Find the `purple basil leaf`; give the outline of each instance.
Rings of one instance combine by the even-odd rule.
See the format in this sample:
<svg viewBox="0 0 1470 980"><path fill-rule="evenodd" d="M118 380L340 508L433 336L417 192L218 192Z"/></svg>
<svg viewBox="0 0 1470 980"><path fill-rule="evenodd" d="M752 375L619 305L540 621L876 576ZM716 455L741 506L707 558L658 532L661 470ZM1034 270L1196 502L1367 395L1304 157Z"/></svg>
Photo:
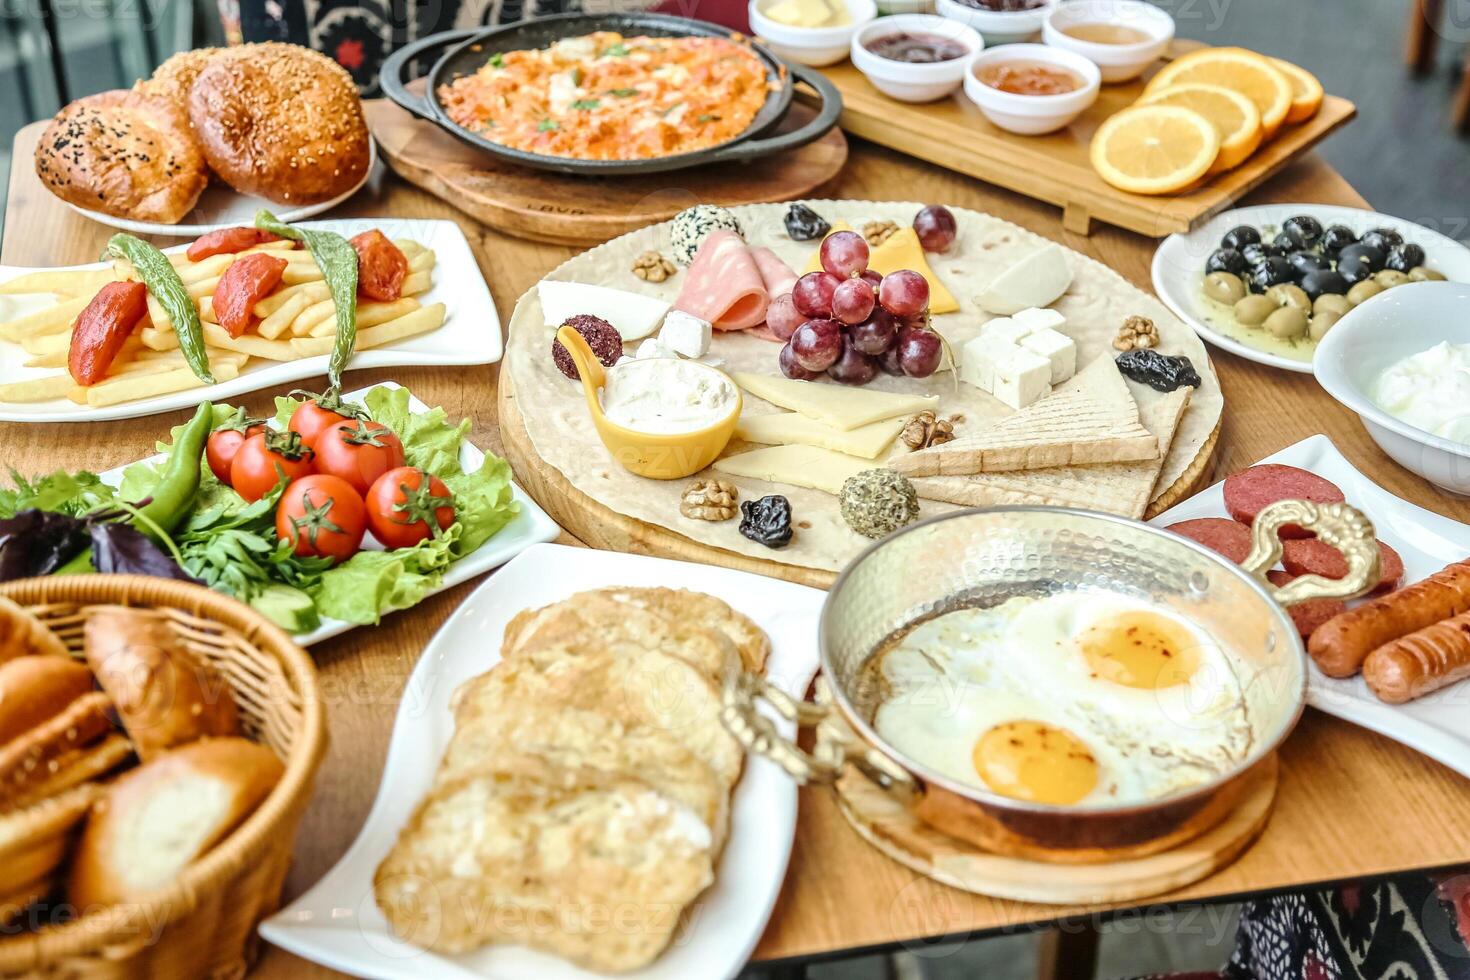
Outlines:
<svg viewBox="0 0 1470 980"><path fill-rule="evenodd" d="M85 549L89 540L86 521L64 514L28 509L11 518L0 520L0 582L52 573Z"/></svg>
<svg viewBox="0 0 1470 980"><path fill-rule="evenodd" d="M101 574L136 574L177 580L200 584L179 567L170 555L149 538L132 526L119 523L100 523L91 525L91 537L94 567Z"/></svg>

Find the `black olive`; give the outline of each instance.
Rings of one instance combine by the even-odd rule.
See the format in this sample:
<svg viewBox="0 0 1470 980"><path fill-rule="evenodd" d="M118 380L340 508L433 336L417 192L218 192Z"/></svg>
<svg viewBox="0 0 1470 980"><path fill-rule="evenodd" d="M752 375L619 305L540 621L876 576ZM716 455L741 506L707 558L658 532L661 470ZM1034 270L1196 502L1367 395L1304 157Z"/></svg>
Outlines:
<svg viewBox="0 0 1470 980"><path fill-rule="evenodd" d="M1306 273L1300 281L1300 285L1309 298L1314 301L1320 296L1326 294L1345 294L1349 288L1350 284L1339 272L1329 269L1318 269Z"/></svg>
<svg viewBox="0 0 1470 980"><path fill-rule="evenodd" d="M1320 222L1314 217L1307 215L1298 215L1287 219L1283 225L1283 234L1292 242L1294 247L1298 249L1309 249L1315 247L1323 235L1323 228Z"/></svg>
<svg viewBox="0 0 1470 980"><path fill-rule="evenodd" d="M1284 254L1297 249L1301 247L1293 238L1284 231L1282 231L1273 238L1272 244L1280 250L1280 254Z"/></svg>
<svg viewBox="0 0 1470 980"><path fill-rule="evenodd" d="M1330 262L1317 253L1308 251L1296 251L1287 256L1289 262L1299 275L1304 275L1312 271L1330 268Z"/></svg>
<svg viewBox="0 0 1470 980"><path fill-rule="evenodd" d="M1425 250L1419 245L1412 243L1404 243L1390 250L1386 259L1386 269L1407 273L1416 267L1424 265L1426 258Z"/></svg>
<svg viewBox="0 0 1470 980"><path fill-rule="evenodd" d="M1386 252L1368 242L1366 236L1362 240L1341 250L1338 257L1338 267L1350 281L1356 281L1342 269L1343 264L1367 266L1369 273L1380 271L1385 267Z"/></svg>
<svg viewBox="0 0 1470 980"><path fill-rule="evenodd" d="M1226 272L1242 277L1248 269L1248 263L1240 252L1232 248L1221 248L1210 255L1206 263L1205 270L1207 274L1218 272Z"/></svg>
<svg viewBox="0 0 1470 980"><path fill-rule="evenodd" d="M1220 243L1221 248L1241 250L1248 245L1261 243L1261 234L1256 228L1242 225L1232 229L1223 236Z"/></svg>
<svg viewBox="0 0 1470 980"><path fill-rule="evenodd" d="M1376 228L1364 234L1360 240L1363 243L1378 249L1386 254L1392 249L1404 243L1402 235L1392 229L1382 228Z"/></svg>
<svg viewBox="0 0 1470 980"><path fill-rule="evenodd" d="M1250 268L1248 283L1252 292L1263 293L1271 286L1295 282L1297 274L1287 259L1279 256L1270 256Z"/></svg>
<svg viewBox="0 0 1470 980"><path fill-rule="evenodd" d="M830 229L830 224L823 218L807 206L793 202L784 216L784 223L790 237L798 241L808 241L822 238Z"/></svg>
<svg viewBox="0 0 1470 980"><path fill-rule="evenodd" d="M1240 250L1249 265L1255 265L1267 258L1274 256L1282 256L1286 255L1286 250L1269 243L1253 243L1245 246Z"/></svg>
<svg viewBox="0 0 1470 980"><path fill-rule="evenodd" d="M1335 258L1342 248L1357 242L1357 238L1352 230L1342 225L1334 225L1327 228L1322 237L1320 244L1323 252Z"/></svg>

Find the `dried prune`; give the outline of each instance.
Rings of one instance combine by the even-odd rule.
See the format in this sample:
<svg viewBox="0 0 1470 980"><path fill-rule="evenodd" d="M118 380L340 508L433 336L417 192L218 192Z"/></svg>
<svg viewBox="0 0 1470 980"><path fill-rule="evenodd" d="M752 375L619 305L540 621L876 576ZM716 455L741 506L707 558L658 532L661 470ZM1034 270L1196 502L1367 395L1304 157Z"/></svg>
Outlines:
<svg viewBox="0 0 1470 980"><path fill-rule="evenodd" d="M1203 382L1187 356L1165 356L1154 349L1135 349L1119 355L1115 360L1119 370L1128 378L1162 392L1169 392L1185 386L1198 388Z"/></svg>
<svg viewBox="0 0 1470 980"><path fill-rule="evenodd" d="M740 533L749 539L772 549L784 548L792 539L791 507L786 497L779 495L768 495L756 500L743 501L740 505L742 517L739 527Z"/></svg>
<svg viewBox="0 0 1470 980"><path fill-rule="evenodd" d="M807 206L793 202L784 216L784 224L789 235L793 240L808 241L821 238L829 232L831 227L829 222Z"/></svg>

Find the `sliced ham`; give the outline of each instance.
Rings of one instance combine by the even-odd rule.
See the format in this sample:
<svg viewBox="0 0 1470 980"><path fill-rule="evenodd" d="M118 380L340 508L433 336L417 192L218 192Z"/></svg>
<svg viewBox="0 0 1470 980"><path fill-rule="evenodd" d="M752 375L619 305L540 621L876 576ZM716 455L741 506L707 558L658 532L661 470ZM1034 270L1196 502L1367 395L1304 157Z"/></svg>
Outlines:
<svg viewBox="0 0 1470 980"><path fill-rule="evenodd" d="M774 299L791 291L798 277L794 271L770 249L765 247L757 247L750 250L762 277L769 298Z"/></svg>
<svg viewBox="0 0 1470 980"><path fill-rule="evenodd" d="M723 330L743 330L763 323L770 296L756 258L742 239L731 231L721 229L710 233L701 245L685 276L684 284L674 304L675 308L709 321L715 328Z"/></svg>

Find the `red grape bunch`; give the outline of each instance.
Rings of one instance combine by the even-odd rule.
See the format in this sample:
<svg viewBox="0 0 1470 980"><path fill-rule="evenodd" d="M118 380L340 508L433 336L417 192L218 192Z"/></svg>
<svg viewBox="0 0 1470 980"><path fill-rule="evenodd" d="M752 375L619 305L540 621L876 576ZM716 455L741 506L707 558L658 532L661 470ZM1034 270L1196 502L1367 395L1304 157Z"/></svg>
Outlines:
<svg viewBox="0 0 1470 980"><path fill-rule="evenodd" d="M882 276L868 268L869 248L863 236L851 231L838 231L825 238L818 253L823 270L801 276L789 295L776 298L768 310L767 324L777 336L787 341L778 358L784 376L799 380L813 380L823 374L842 384L863 385L875 379L880 371L922 379L935 373L943 357L940 336L928 328L929 284L918 272L903 269Z"/></svg>

